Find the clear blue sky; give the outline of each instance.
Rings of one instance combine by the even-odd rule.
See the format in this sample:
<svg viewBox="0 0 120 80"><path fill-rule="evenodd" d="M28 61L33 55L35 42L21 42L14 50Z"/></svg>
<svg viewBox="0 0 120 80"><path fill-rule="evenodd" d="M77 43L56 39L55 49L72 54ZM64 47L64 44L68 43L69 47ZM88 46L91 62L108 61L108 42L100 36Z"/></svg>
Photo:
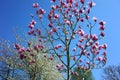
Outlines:
<svg viewBox="0 0 120 80"><path fill-rule="evenodd" d="M108 59L107 64L106 66L111 64L115 64L116 65L120 64L120 48L119 50L120 42L120 0L94 0L96 4L96 5L93 9L91 13L95 16L99 18L100 20L102 19L106 21L107 22L106 27L106 31L105 29L106 35L104 42L106 42L108 46L107 52L108 54ZM34 13L34 11L31 6L33 2L39 2L42 7L47 9L49 4L49 0L0 0L0 37L1 37L8 40L12 41L14 37L13 33L13 29L17 26L21 28L22 29L27 30L27 28L28 24L31 19L29 16L30 13ZM95 75L97 79L96 80L100 79L101 71L102 70L95 70Z"/></svg>

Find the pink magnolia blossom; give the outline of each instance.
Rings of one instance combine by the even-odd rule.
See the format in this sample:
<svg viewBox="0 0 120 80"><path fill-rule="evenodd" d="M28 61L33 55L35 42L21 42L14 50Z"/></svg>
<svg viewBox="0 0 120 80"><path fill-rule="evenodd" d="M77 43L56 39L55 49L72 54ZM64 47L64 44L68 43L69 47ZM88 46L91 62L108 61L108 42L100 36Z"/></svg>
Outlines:
<svg viewBox="0 0 120 80"><path fill-rule="evenodd" d="M50 22L48 26L51 28L52 26L53 28L53 24Z"/></svg>
<svg viewBox="0 0 120 80"><path fill-rule="evenodd" d="M32 59L31 63L35 63L37 61L34 59Z"/></svg>
<svg viewBox="0 0 120 80"><path fill-rule="evenodd" d="M29 52L30 52L30 48L27 48L26 51Z"/></svg>
<svg viewBox="0 0 120 80"><path fill-rule="evenodd" d="M70 25L70 21L66 19L64 20L67 25Z"/></svg>
<svg viewBox="0 0 120 80"><path fill-rule="evenodd" d="M91 63L88 61L85 63L89 65Z"/></svg>
<svg viewBox="0 0 120 80"><path fill-rule="evenodd" d="M80 13L84 13L84 10L82 9L79 10Z"/></svg>
<svg viewBox="0 0 120 80"><path fill-rule="evenodd" d="M59 18L59 14L55 14L54 17L55 19Z"/></svg>
<svg viewBox="0 0 120 80"><path fill-rule="evenodd" d="M106 52L103 52L103 55L106 56Z"/></svg>
<svg viewBox="0 0 120 80"><path fill-rule="evenodd" d="M102 31L100 34L103 38L105 35Z"/></svg>
<svg viewBox="0 0 120 80"><path fill-rule="evenodd" d="M73 2L73 0L66 0L66 2L72 4Z"/></svg>
<svg viewBox="0 0 120 80"><path fill-rule="evenodd" d="M76 48L73 48L74 53L76 50Z"/></svg>
<svg viewBox="0 0 120 80"><path fill-rule="evenodd" d="M95 17L93 17L93 21L96 22L97 22L97 18Z"/></svg>
<svg viewBox="0 0 120 80"><path fill-rule="evenodd" d="M106 24L106 22L102 20L103 21L101 21L98 23L102 26Z"/></svg>
<svg viewBox="0 0 120 80"><path fill-rule="evenodd" d="M107 49L107 44L103 44L102 47L103 49Z"/></svg>
<svg viewBox="0 0 120 80"><path fill-rule="evenodd" d="M81 35L79 36L84 36L84 31L81 29L77 31L77 34Z"/></svg>
<svg viewBox="0 0 120 80"><path fill-rule="evenodd" d="M41 33L40 29L36 29L36 31L38 34L39 36Z"/></svg>
<svg viewBox="0 0 120 80"><path fill-rule="evenodd" d="M51 0L51 2L56 2L56 0Z"/></svg>
<svg viewBox="0 0 120 80"><path fill-rule="evenodd" d="M88 3L91 8L96 5L93 1L91 1Z"/></svg>
<svg viewBox="0 0 120 80"><path fill-rule="evenodd" d="M62 65L59 67L64 68L64 64L60 64Z"/></svg>
<svg viewBox="0 0 120 80"><path fill-rule="evenodd" d="M84 4L85 0L80 0L81 3Z"/></svg>
<svg viewBox="0 0 120 80"><path fill-rule="evenodd" d="M72 58L75 62L76 58L74 55Z"/></svg>
<svg viewBox="0 0 120 80"><path fill-rule="evenodd" d="M30 23L33 25L37 24L36 23L35 19L34 21L33 19Z"/></svg>
<svg viewBox="0 0 120 80"><path fill-rule="evenodd" d="M37 3L33 3L32 7L34 8L38 8L39 4Z"/></svg>
<svg viewBox="0 0 120 80"><path fill-rule="evenodd" d="M33 53L29 53L31 54L29 55L33 57L35 55Z"/></svg>
<svg viewBox="0 0 120 80"><path fill-rule="evenodd" d="M32 30L28 32L29 35L34 34L34 30Z"/></svg>
<svg viewBox="0 0 120 80"><path fill-rule="evenodd" d="M104 25L101 25L100 28L100 30L104 30L105 29Z"/></svg>
<svg viewBox="0 0 120 80"><path fill-rule="evenodd" d="M74 76L78 76L78 73L76 72L72 72L70 73Z"/></svg>
<svg viewBox="0 0 120 80"><path fill-rule="evenodd" d="M95 34L93 35L92 36L92 40L95 41L99 38L96 36L96 34Z"/></svg>
<svg viewBox="0 0 120 80"><path fill-rule="evenodd" d="M18 52L20 54L24 52L25 52L25 48L23 47L19 49Z"/></svg>
<svg viewBox="0 0 120 80"><path fill-rule="evenodd" d="M103 58L102 62L103 60L104 64L106 62L106 58Z"/></svg>
<svg viewBox="0 0 120 80"><path fill-rule="evenodd" d="M20 54L19 58L20 56L20 59L22 59L26 58L26 55L24 54Z"/></svg>
<svg viewBox="0 0 120 80"><path fill-rule="evenodd" d="M49 59L52 61L53 59L53 57L51 55Z"/></svg>
<svg viewBox="0 0 120 80"><path fill-rule="evenodd" d="M41 8L39 10L38 9L36 13L39 15L46 13L45 12L45 10Z"/></svg>
<svg viewBox="0 0 120 80"><path fill-rule="evenodd" d="M97 59L99 61L101 61L103 58L99 56Z"/></svg>
<svg viewBox="0 0 120 80"><path fill-rule="evenodd" d="M22 64L18 64L19 67L22 67Z"/></svg>
<svg viewBox="0 0 120 80"><path fill-rule="evenodd" d="M14 45L14 49L15 47L18 51L20 49L20 45L15 43Z"/></svg>
<svg viewBox="0 0 120 80"><path fill-rule="evenodd" d="M34 25L33 24L29 24L29 28L32 29L34 28Z"/></svg>

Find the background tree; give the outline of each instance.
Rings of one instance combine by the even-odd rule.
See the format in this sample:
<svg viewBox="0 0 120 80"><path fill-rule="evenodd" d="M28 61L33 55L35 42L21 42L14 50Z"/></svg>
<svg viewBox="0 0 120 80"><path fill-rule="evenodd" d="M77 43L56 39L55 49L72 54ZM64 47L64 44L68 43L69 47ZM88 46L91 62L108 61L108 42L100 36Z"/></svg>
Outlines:
<svg viewBox="0 0 120 80"><path fill-rule="evenodd" d="M1 39L0 40L0 77L2 80L6 80L14 78L12 77L15 76L16 66L17 61L18 63L17 59L17 55L16 52L11 46L8 41Z"/></svg>
<svg viewBox="0 0 120 80"><path fill-rule="evenodd" d="M48 46L50 47L42 52L45 53L49 53L51 54L53 58L57 58L61 63L56 65L56 68L62 73L67 75L65 76L66 80L70 80L71 76L71 74L75 76L79 75L77 74L79 73L75 73L73 70L74 67L80 67L80 69L84 68L86 73L90 71L95 68L99 68L103 67L106 63L107 58L106 57L106 51L107 45L105 44L99 44L99 41L105 36L104 32L105 26L105 22L102 20L98 22L97 18L95 17L94 16L92 21L89 16L91 11L91 10L95 4L93 1L88 2L88 4L86 4L85 0L51 0L51 1L53 5L51 7L49 12L45 11L43 8L39 7L39 4L37 3L33 3L33 8L35 8L37 16L31 15L32 19L28 27L30 28L30 32L29 30L28 34L33 36L38 37L43 41L46 41ZM36 27L35 29L35 25L38 26L36 20L39 20L40 24L40 28ZM99 26L100 27L95 27L96 25L97 23ZM41 46L45 46L44 44ZM47 15L47 16L45 15L46 13ZM44 34L42 33L43 31L44 33Z"/></svg>
<svg viewBox="0 0 120 80"><path fill-rule="evenodd" d="M25 41L28 41L28 48L24 49L26 48L22 47L22 43L21 46L17 44L16 43L13 47L12 43L8 42L9 41L3 40L1 38L0 43L0 79L3 80L49 80L47 79L52 80L63 80L63 78L60 72L57 72L59 71L55 69L55 67L58 62L59 61L57 61L51 57L48 53L44 53L44 54L39 51L43 50L41 48L37 49L35 45L34 47L35 44L39 44L37 43L42 41L35 42L36 38L32 38L28 40L25 40L24 38L24 43L19 36L19 38L18 37L17 35L17 39L19 39L21 39L16 42L23 43L25 44L23 45L27 47L27 44L26 46ZM17 50L13 49L16 48Z"/></svg>
<svg viewBox="0 0 120 80"><path fill-rule="evenodd" d="M120 80L120 65L116 66L112 65L110 66L109 66L103 69L103 73L105 74L102 75L102 79L105 80Z"/></svg>

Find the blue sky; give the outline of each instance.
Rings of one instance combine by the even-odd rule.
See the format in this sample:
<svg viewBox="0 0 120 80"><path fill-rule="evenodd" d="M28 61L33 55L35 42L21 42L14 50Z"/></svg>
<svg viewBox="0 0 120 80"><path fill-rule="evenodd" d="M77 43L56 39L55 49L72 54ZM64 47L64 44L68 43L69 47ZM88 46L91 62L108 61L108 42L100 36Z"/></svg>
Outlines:
<svg viewBox="0 0 120 80"><path fill-rule="evenodd" d="M106 42L108 46L107 52L108 54L108 58L107 65L115 64L116 65L120 64L120 48L119 50L120 42L120 21L120 0L94 0L96 4L96 5L93 9L91 13L95 16L98 17L99 20L105 20L107 22L106 27L106 31L105 29L106 35L104 42ZM14 39L13 29L17 26L21 29L24 29L26 32L28 24L31 19L29 16L30 13L34 13L34 11L31 6L33 2L39 2L42 7L46 9L47 9L47 6L45 5L49 5L49 0L0 0L0 37L1 37L8 40L13 41ZM100 79L101 70L95 70L95 76Z"/></svg>

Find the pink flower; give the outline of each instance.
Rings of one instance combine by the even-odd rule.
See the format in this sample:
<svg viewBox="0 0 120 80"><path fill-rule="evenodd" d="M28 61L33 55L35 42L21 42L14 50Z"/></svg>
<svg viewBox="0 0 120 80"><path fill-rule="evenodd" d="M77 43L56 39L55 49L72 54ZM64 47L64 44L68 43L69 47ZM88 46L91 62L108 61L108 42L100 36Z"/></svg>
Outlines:
<svg viewBox="0 0 120 80"><path fill-rule="evenodd" d="M52 27L53 26L51 22L47 25L50 27Z"/></svg>
<svg viewBox="0 0 120 80"><path fill-rule="evenodd" d="M85 0L80 0L81 3L84 4Z"/></svg>
<svg viewBox="0 0 120 80"><path fill-rule="evenodd" d="M93 17L93 21L96 22L97 22L97 18L95 17Z"/></svg>
<svg viewBox="0 0 120 80"><path fill-rule="evenodd" d="M56 0L51 0L51 2L56 2Z"/></svg>
<svg viewBox="0 0 120 80"><path fill-rule="evenodd" d="M42 32L38 29L36 29L36 31L38 34L39 36L41 33Z"/></svg>
<svg viewBox="0 0 120 80"><path fill-rule="evenodd" d="M82 62L81 58L79 61L80 62Z"/></svg>
<svg viewBox="0 0 120 80"><path fill-rule="evenodd" d="M83 46L81 44L77 44L77 46L81 49L83 49Z"/></svg>
<svg viewBox="0 0 120 80"><path fill-rule="evenodd" d="M32 59L31 63L35 63L37 61L34 59Z"/></svg>
<svg viewBox="0 0 120 80"><path fill-rule="evenodd" d="M88 61L85 63L89 65L91 63Z"/></svg>
<svg viewBox="0 0 120 80"><path fill-rule="evenodd" d="M66 19L64 20L67 25L70 25L70 21Z"/></svg>
<svg viewBox="0 0 120 80"><path fill-rule="evenodd" d="M30 48L27 48L26 51L29 52L30 52Z"/></svg>
<svg viewBox="0 0 120 80"><path fill-rule="evenodd" d="M34 27L33 23L32 25L31 23L29 26L30 29L33 29Z"/></svg>
<svg viewBox="0 0 120 80"><path fill-rule="evenodd" d="M87 15L85 16L88 21L89 17L89 16Z"/></svg>
<svg viewBox="0 0 120 80"><path fill-rule="evenodd" d="M92 45L93 43L92 39L91 41L90 39L89 44Z"/></svg>
<svg viewBox="0 0 120 80"><path fill-rule="evenodd" d="M98 57L97 60L100 61L104 58L101 57Z"/></svg>
<svg viewBox="0 0 120 80"><path fill-rule="evenodd" d="M70 73L74 76L78 76L79 74L76 72L72 72Z"/></svg>
<svg viewBox="0 0 120 80"><path fill-rule="evenodd" d="M93 36L92 34L92 40L95 41L99 38L94 34Z"/></svg>
<svg viewBox="0 0 120 80"><path fill-rule="evenodd" d="M56 32L56 28L52 28L50 31L50 33L52 33Z"/></svg>
<svg viewBox="0 0 120 80"><path fill-rule="evenodd" d="M82 22L84 22L84 19L82 18L79 20Z"/></svg>
<svg viewBox="0 0 120 80"><path fill-rule="evenodd" d="M15 43L14 45L14 49L15 47L18 51L20 49L20 45Z"/></svg>
<svg viewBox="0 0 120 80"><path fill-rule="evenodd" d="M102 62L103 60L104 64L106 62L106 58L103 58Z"/></svg>
<svg viewBox="0 0 120 80"><path fill-rule="evenodd" d="M81 13L84 13L84 10L82 9L78 11Z"/></svg>
<svg viewBox="0 0 120 80"><path fill-rule="evenodd" d="M26 58L26 55L22 54L21 53L19 57L21 58L19 59L22 59Z"/></svg>
<svg viewBox="0 0 120 80"><path fill-rule="evenodd" d="M68 4L69 3L72 4L73 2L73 0L66 0Z"/></svg>
<svg viewBox="0 0 120 80"><path fill-rule="evenodd" d="M81 38L79 41L81 44L84 40L84 38Z"/></svg>
<svg viewBox="0 0 120 80"><path fill-rule="evenodd" d="M64 66L64 64L61 64L62 69Z"/></svg>
<svg viewBox="0 0 120 80"><path fill-rule="evenodd" d="M105 35L102 31L100 34L103 38Z"/></svg>
<svg viewBox="0 0 120 80"><path fill-rule="evenodd" d="M78 7L78 2L75 2L75 6Z"/></svg>
<svg viewBox="0 0 120 80"><path fill-rule="evenodd" d="M75 62L76 58L74 55L72 58Z"/></svg>
<svg viewBox="0 0 120 80"><path fill-rule="evenodd" d="M22 64L18 64L19 67L22 67Z"/></svg>
<svg viewBox="0 0 120 80"><path fill-rule="evenodd" d="M33 19L30 23L30 24L35 25L36 23L35 19L34 21Z"/></svg>
<svg viewBox="0 0 120 80"><path fill-rule="evenodd" d="M73 48L74 53L76 50L76 48Z"/></svg>
<svg viewBox="0 0 120 80"><path fill-rule="evenodd" d="M28 32L29 35L34 34L34 30L32 30Z"/></svg>
<svg viewBox="0 0 120 80"><path fill-rule="evenodd" d="M54 16L55 19L59 18L59 16L60 15L56 14Z"/></svg>
<svg viewBox="0 0 120 80"><path fill-rule="evenodd" d="M20 54L24 52L25 52L25 48L23 47L19 49L18 52Z"/></svg>
<svg viewBox="0 0 120 80"><path fill-rule="evenodd" d="M106 52L103 52L103 55L106 56Z"/></svg>
<svg viewBox="0 0 120 80"><path fill-rule="evenodd" d="M38 9L36 13L38 14L38 15L46 13L45 12L45 10L41 8L39 10Z"/></svg>
<svg viewBox="0 0 120 80"><path fill-rule="evenodd" d="M38 53L39 48L37 44L36 46L35 44L34 48Z"/></svg>
<svg viewBox="0 0 120 80"><path fill-rule="evenodd" d="M101 50L102 48L102 46L99 46L98 49Z"/></svg>
<svg viewBox="0 0 120 80"><path fill-rule="evenodd" d="M37 3L33 3L32 7L34 8L38 8L39 4Z"/></svg>
<svg viewBox="0 0 120 80"><path fill-rule="evenodd" d="M78 11L75 9L73 9L73 12L76 13Z"/></svg>
<svg viewBox="0 0 120 80"><path fill-rule="evenodd" d="M93 1L92 1L88 3L91 8L96 5Z"/></svg>
<svg viewBox="0 0 120 80"><path fill-rule="evenodd" d="M53 59L52 55L49 59L52 61Z"/></svg>
<svg viewBox="0 0 120 80"><path fill-rule="evenodd" d="M107 23L102 20L102 21L98 23L102 26L106 24Z"/></svg>
<svg viewBox="0 0 120 80"><path fill-rule="evenodd" d="M107 49L107 44L103 44L102 47L103 49Z"/></svg>
<svg viewBox="0 0 120 80"><path fill-rule="evenodd" d="M101 25L100 28L100 30L104 30L105 29L104 25Z"/></svg>
<svg viewBox="0 0 120 80"><path fill-rule="evenodd" d="M39 41L42 42L43 41L42 38L39 38Z"/></svg>
<svg viewBox="0 0 120 80"><path fill-rule="evenodd" d="M32 53L30 53L30 56L34 56L34 54Z"/></svg>
<svg viewBox="0 0 120 80"><path fill-rule="evenodd" d="M57 45L59 49L60 48L62 47L62 44L59 44Z"/></svg>
<svg viewBox="0 0 120 80"><path fill-rule="evenodd" d="M62 47L62 44L59 44L53 48L58 49Z"/></svg>

